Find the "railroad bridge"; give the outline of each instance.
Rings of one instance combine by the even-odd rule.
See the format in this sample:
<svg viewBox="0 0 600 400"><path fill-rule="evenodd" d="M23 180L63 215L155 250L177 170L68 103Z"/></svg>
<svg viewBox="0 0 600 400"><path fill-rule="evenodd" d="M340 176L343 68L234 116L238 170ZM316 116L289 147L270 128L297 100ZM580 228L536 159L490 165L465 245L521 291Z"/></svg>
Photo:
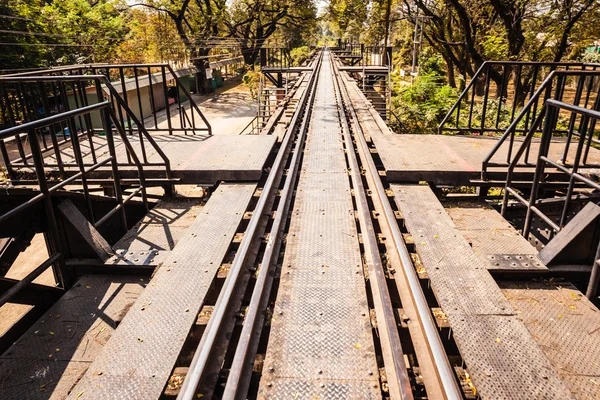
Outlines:
<svg viewBox="0 0 600 400"><path fill-rule="evenodd" d="M600 119L599 72L594 64L503 62L485 62L440 125L438 135L395 134L388 128L391 49L340 43L335 48L317 49L303 66L292 66L282 49L264 49L260 57L263 77L257 117L238 135L226 135L213 128L179 73L167 65L88 65L0 77L2 129L0 135L4 179L0 202L0 313L16 307L22 312L7 324L0 340L0 399L190 399L194 398L327 399L339 398L444 399L585 399L600 398L599 232L598 173L600 158L596 121Z"/></svg>

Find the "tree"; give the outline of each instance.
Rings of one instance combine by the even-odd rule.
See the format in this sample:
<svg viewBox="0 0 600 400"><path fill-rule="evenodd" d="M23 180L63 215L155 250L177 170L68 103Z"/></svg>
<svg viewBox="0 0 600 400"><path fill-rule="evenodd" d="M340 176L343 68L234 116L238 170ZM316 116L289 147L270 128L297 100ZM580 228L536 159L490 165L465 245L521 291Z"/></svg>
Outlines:
<svg viewBox="0 0 600 400"><path fill-rule="evenodd" d="M128 29L127 25L128 15L123 15L120 10L124 3L120 0L99 0L92 3L85 0L55 0L50 2L39 0L16 0L0 4L0 28L2 29L0 41L7 44L0 55L1 65L6 69L21 68L44 67L60 64L67 64L87 62L107 62L112 60L116 49L124 39Z"/></svg>
<svg viewBox="0 0 600 400"><path fill-rule="evenodd" d="M258 57L260 48L279 30L289 35L283 44L287 47L300 44L303 33L310 32L316 28L316 6L312 1L298 0L234 0L230 8L229 18L225 22L228 32L227 36L234 38L241 48L246 64L253 65Z"/></svg>

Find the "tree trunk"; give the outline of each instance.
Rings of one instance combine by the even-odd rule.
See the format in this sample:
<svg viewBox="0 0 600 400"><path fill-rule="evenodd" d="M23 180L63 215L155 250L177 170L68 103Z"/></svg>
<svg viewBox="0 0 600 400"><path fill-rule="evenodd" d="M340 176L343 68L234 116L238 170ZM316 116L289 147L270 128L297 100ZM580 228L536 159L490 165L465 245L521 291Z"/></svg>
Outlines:
<svg viewBox="0 0 600 400"><path fill-rule="evenodd" d="M456 82L455 75L454 66L452 62L449 57L447 57L442 51L441 53L443 58L446 64L446 73L448 85L449 85L454 88L456 88Z"/></svg>

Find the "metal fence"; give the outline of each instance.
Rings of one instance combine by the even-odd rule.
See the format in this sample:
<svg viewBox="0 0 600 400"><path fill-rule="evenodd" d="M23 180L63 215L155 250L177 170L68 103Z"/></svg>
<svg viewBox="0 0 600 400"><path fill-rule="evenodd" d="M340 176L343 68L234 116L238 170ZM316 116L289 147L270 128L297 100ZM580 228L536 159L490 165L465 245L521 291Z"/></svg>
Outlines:
<svg viewBox="0 0 600 400"><path fill-rule="evenodd" d="M547 86L546 82L552 71L596 71L600 65L594 64L564 62L560 63L541 62L491 61L482 64L438 127L438 133L449 132L464 134L486 134L503 133L509 128L520 133L526 133L542 108L545 99L549 97L552 88ZM577 81L568 79L561 83L561 97L567 98L571 97L587 103L594 100L593 92L599 88L597 82L592 85L579 88ZM543 84L546 91L540 94L538 90ZM518 119L518 123L512 126L513 122ZM526 113L522 115L521 111L526 109Z"/></svg>
<svg viewBox="0 0 600 400"><path fill-rule="evenodd" d="M94 64L62 67L13 75L2 76L0 83L0 94L3 100L0 104L0 127L11 126L100 101L106 95L115 106L121 124L127 128L130 134L140 126L147 131L193 134L201 133L212 134L211 126L192 97L189 88L195 85L195 69L186 69L175 72L169 64L133 64L113 65ZM74 75L103 75L109 84L102 87L104 94L95 98L96 94L92 87L81 87L62 94L60 85L47 85L43 87L32 85L25 87L14 79L52 76L59 77ZM121 108L128 109L137 118L137 122ZM114 97L120 97L124 102L117 101Z"/></svg>
<svg viewBox="0 0 600 400"><path fill-rule="evenodd" d="M54 76L28 76L0 77L0 101L3 117L10 127L0 132L0 148L6 172L13 183L31 183L22 172L30 168L38 146L43 167L52 169L60 178L65 179L74 174L79 166L90 167L115 143L109 142L108 134L115 127L119 135L120 151L115 156L115 164L122 167L136 167L140 173L146 165L164 170L164 179L171 179L170 162L147 128L129 106L125 99L104 75L58 75ZM108 127L101 111L77 112L95 104L104 104L109 103L110 123ZM52 122L34 130L33 137L22 127L36 121L48 120ZM153 150L153 159L149 154L149 149ZM82 143L85 148L81 151Z"/></svg>
<svg viewBox="0 0 600 400"><path fill-rule="evenodd" d="M122 137L125 133L107 100L73 110L27 123L0 131L0 141L25 135L29 146L29 156L21 159L35 171L35 185L39 193L26 201L14 207L0 216L0 224L12 224L19 220L19 216L31 211L38 203L42 203L46 242L49 254L47 259L3 294L0 298L0 307L10 301L48 268L52 268L57 288L66 290L72 283L68 277L65 268L65 258L66 240L59 230L52 197L68 185L75 184L81 187L86 207L86 217L96 229L115 215L119 216L122 232L126 232L128 227L124 204L139 195L148 209L143 168L138 161L138 184L126 197L119 175L112 124L116 126ZM84 162L80 138L77 134L68 135L72 148L74 165L78 172L63 180L58 181L49 179L46 173L47 164L44 160L43 150L40 145L39 137L42 132L64 123L71 128L77 118L88 119L94 113L100 114L104 129L108 151L101 157L95 158L91 164ZM103 215L98 215L94 209L90 194L90 174L101 167L108 167L111 172L111 182L114 192L115 206ZM6 155L6 146L2 145L2 153Z"/></svg>
<svg viewBox="0 0 600 400"><path fill-rule="evenodd" d="M530 234L533 217L536 216L546 223L555 235L566 226L576 187L600 191L600 184L586 175L585 170L600 168L600 164L588 162L588 156L592 143L600 144L596 137L595 126L600 117L600 112L594 110L553 99L548 99L543 106L545 118L539 144L539 150L536 158L534 178L531 184L529 198L524 197L521 192L513 186L514 169L519 165L519 160L529 148L534 135L535 129L530 129L522 145L509 166L502 205L502 215L506 214L508 202L511 197L527 207L522 233L526 238ZM542 197L539 192L547 182L547 168L555 169L566 175L568 182L567 188L564 194L564 202L560 217L556 220L545 214L538 206ZM563 157L559 160L553 160L550 156L550 149L557 134L557 128L561 112L568 112L571 116L566 135L561 143ZM599 246L593 265L593 269L586 295L591 298L596 296L598 284L600 280L600 266L598 262L600 251Z"/></svg>
<svg viewBox="0 0 600 400"><path fill-rule="evenodd" d="M507 167L515 162L515 167L528 168L534 168L537 163L530 161L531 148L534 135L541 133L547 110L545 103L550 99L585 108L589 107L593 110L600 110L600 70L593 69L587 70L569 70L565 69L552 71L534 92L520 111L514 118L482 163L482 178L486 180L486 174L490 168L499 167ZM553 135L566 137L569 142L572 135L576 117L575 113L562 109L558 117L557 123L554 127ZM563 153L563 161L566 161L567 153ZM568 86L572 89L570 93L566 90ZM522 139L523 135L530 139Z"/></svg>
<svg viewBox="0 0 600 400"><path fill-rule="evenodd" d="M264 47L260 49L260 67L265 68L286 69L290 67L292 63L290 52L290 48L270 48Z"/></svg>

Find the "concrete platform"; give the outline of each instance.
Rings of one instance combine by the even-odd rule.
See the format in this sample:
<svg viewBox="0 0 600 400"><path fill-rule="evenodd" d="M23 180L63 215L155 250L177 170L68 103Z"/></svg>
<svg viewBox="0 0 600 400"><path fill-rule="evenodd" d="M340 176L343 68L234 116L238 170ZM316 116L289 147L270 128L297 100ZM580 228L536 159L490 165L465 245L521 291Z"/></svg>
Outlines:
<svg viewBox="0 0 600 400"><path fill-rule="evenodd" d="M468 185L471 179L480 179L482 169L482 161L498 141L498 137L406 134L400 135L372 134L371 138L387 171L387 177L390 182L411 182L426 181L438 184L458 185ZM550 159L560 160L564 147L564 143L556 142L550 147ZM506 162L507 146L502 146L500 150L491 161L500 162ZM591 148L588 160L591 163L600 163L600 150ZM531 153L531 161L536 157L539 147L538 142L533 142ZM570 153L578 147L572 143ZM526 171L533 173L533 168ZM516 171L524 171L523 168Z"/></svg>

